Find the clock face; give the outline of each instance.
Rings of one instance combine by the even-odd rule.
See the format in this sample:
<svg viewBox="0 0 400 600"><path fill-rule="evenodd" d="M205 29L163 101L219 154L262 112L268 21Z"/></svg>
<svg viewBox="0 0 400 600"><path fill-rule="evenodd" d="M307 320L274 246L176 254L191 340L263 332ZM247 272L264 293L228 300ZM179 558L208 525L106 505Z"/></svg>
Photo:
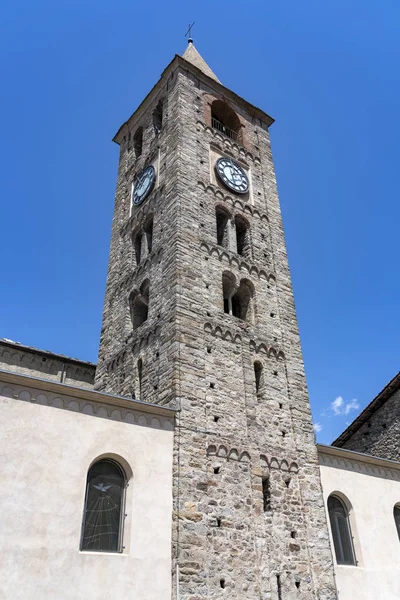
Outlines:
<svg viewBox="0 0 400 600"><path fill-rule="evenodd" d="M233 160L230 158L224 157L217 160L215 164L215 171L220 181L228 188L239 194L243 194L249 191L249 180L244 170Z"/></svg>
<svg viewBox="0 0 400 600"><path fill-rule="evenodd" d="M150 165L141 172L138 176L135 182L133 190L132 199L133 204L137 205L141 204L144 200L149 194L155 182L156 176L154 167Z"/></svg>

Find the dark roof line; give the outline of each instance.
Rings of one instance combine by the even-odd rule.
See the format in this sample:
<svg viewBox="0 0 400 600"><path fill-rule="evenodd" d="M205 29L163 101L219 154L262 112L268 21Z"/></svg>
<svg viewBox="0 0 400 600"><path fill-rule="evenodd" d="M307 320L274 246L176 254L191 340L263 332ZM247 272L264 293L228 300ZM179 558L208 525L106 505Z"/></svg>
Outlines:
<svg viewBox="0 0 400 600"><path fill-rule="evenodd" d="M332 446L342 447L345 442L367 421L371 418L371 417L394 393L400 389L400 372L398 372L388 384L383 389L358 416L337 439L332 442Z"/></svg>
<svg viewBox="0 0 400 600"><path fill-rule="evenodd" d="M76 358L69 357L65 355L52 352L47 350L43 350L30 346L25 345L19 342L15 342L15 341L4 338L0 338L0 345L4 345L11 348L25 350L25 351L38 354L42 356L50 357L65 361L71 362L83 365L90 367L96 368L96 363L94 363Z"/></svg>

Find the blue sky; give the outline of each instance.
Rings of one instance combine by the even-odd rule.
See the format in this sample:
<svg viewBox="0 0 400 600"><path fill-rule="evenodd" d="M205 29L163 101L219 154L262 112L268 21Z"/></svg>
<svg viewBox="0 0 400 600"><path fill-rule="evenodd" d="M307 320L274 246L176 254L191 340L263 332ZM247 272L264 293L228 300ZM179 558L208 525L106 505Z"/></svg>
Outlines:
<svg viewBox="0 0 400 600"><path fill-rule="evenodd" d="M0 62L2 81L0 100L2 177L0 337L96 362L106 273L118 150L110 140L122 122L130 115L176 53L182 53L187 45L184 36L189 21L197 21L193 31L196 46L224 84L276 118L271 134L310 397L315 421L322 426L317 439L328 444L398 371L400 280L398 274L399 173L400 7L398 0L306 0L163 2L64 0L4 1L0 29Z"/></svg>

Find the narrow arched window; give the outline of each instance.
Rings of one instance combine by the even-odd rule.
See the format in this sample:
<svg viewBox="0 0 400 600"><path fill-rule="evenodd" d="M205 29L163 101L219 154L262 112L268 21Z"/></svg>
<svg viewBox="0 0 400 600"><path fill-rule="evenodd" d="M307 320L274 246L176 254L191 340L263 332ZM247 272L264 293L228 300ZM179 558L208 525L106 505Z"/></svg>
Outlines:
<svg viewBox="0 0 400 600"><path fill-rule="evenodd" d="M152 252L153 240L153 220L152 218L147 221L144 229L146 237L148 253Z"/></svg>
<svg viewBox="0 0 400 600"><path fill-rule="evenodd" d="M400 505L396 505L394 508L394 518L396 526L399 539L400 541Z"/></svg>
<svg viewBox="0 0 400 600"><path fill-rule="evenodd" d="M235 288L236 281L234 275L228 272L223 273L222 281L223 301L224 309L224 313L232 315L232 296L234 292Z"/></svg>
<svg viewBox="0 0 400 600"><path fill-rule="evenodd" d="M328 509L331 528L334 545L337 564L350 565L356 565L356 562L351 532L349 520L349 515L346 505L337 496L331 495L328 499Z"/></svg>
<svg viewBox="0 0 400 600"><path fill-rule="evenodd" d="M262 381L263 369L262 365L259 361L255 361L257 362L254 362L254 372L256 388L256 393L260 392L260 391L262 387Z"/></svg>
<svg viewBox="0 0 400 600"><path fill-rule="evenodd" d="M153 113L153 123L154 129L156 136L161 131L163 124L163 102L160 100L157 105Z"/></svg>
<svg viewBox="0 0 400 600"><path fill-rule="evenodd" d="M220 100L215 100L211 106L211 124L213 128L219 131L228 137L235 140L241 141L241 123L239 117L231 107L226 103Z"/></svg>
<svg viewBox="0 0 400 600"><path fill-rule="evenodd" d="M229 214L223 209L217 206L216 211L216 218L217 240L217 244L226 248L228 248L229 243L228 236L228 230Z"/></svg>
<svg viewBox="0 0 400 600"><path fill-rule="evenodd" d="M236 216L235 219L236 239L237 245L237 253L247 258L251 258L250 242L249 235L249 226L247 222L240 216Z"/></svg>
<svg viewBox="0 0 400 600"><path fill-rule="evenodd" d="M142 390L143 370L143 363L142 359L139 359L137 363L138 383L139 400L142 399Z"/></svg>
<svg viewBox="0 0 400 600"><path fill-rule="evenodd" d="M114 461L107 459L102 459L91 466L88 473L87 480L84 512L82 530L81 550L86 551L109 552L122 552L122 521L124 510L124 497L126 485L126 477L121 467Z"/></svg>
<svg viewBox="0 0 400 600"><path fill-rule="evenodd" d="M242 280L237 290L231 299L232 305L232 315L240 319L245 321L252 322L253 319L252 308L253 288L251 283L246 280Z"/></svg>
<svg viewBox="0 0 400 600"><path fill-rule="evenodd" d="M135 236L134 241L134 245L136 261L137 265L139 265L141 260L142 246L142 233L140 232Z"/></svg>
<svg viewBox="0 0 400 600"><path fill-rule="evenodd" d="M133 142L134 146L135 156L137 158L142 155L143 137L143 131L142 127L139 127L135 133L134 136Z"/></svg>

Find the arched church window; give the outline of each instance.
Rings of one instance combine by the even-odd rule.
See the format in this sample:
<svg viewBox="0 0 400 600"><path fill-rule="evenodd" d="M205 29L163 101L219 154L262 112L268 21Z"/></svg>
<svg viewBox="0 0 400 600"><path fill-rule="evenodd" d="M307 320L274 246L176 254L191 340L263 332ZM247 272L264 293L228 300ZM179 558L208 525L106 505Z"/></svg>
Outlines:
<svg viewBox="0 0 400 600"><path fill-rule="evenodd" d="M349 518L349 512L343 501L335 495L331 495L328 499L328 510L337 564L348 565L356 565L356 562L350 525Z"/></svg>
<svg viewBox="0 0 400 600"><path fill-rule="evenodd" d="M106 552L122 552L122 523L126 478L122 468L114 461L107 459L102 459L91 466L88 472L87 478L85 502L82 529L81 550L85 551Z"/></svg>
<svg viewBox="0 0 400 600"><path fill-rule="evenodd" d="M396 526L399 539L400 541L400 504L394 506L394 518Z"/></svg>
<svg viewBox="0 0 400 600"><path fill-rule="evenodd" d="M236 239L237 243L237 253L247 258L251 257L250 241L249 230L249 226L246 220L240 216L236 216L235 219Z"/></svg>
<svg viewBox="0 0 400 600"><path fill-rule="evenodd" d="M226 103L220 100L215 100L211 106L211 123L212 127L230 138L241 142L241 123L239 117L231 107Z"/></svg>
<svg viewBox="0 0 400 600"><path fill-rule="evenodd" d="M154 111L153 112L153 124L155 133L157 136L162 129L163 123L163 102L160 100L157 105Z"/></svg>
<svg viewBox="0 0 400 600"><path fill-rule="evenodd" d="M216 217L217 239L217 244L223 247L228 248L228 225L230 216L228 212L220 207L216 207Z"/></svg>
<svg viewBox="0 0 400 600"><path fill-rule="evenodd" d="M137 158L142 155L143 137L143 128L139 127L135 133L133 142L134 146L135 156Z"/></svg>

